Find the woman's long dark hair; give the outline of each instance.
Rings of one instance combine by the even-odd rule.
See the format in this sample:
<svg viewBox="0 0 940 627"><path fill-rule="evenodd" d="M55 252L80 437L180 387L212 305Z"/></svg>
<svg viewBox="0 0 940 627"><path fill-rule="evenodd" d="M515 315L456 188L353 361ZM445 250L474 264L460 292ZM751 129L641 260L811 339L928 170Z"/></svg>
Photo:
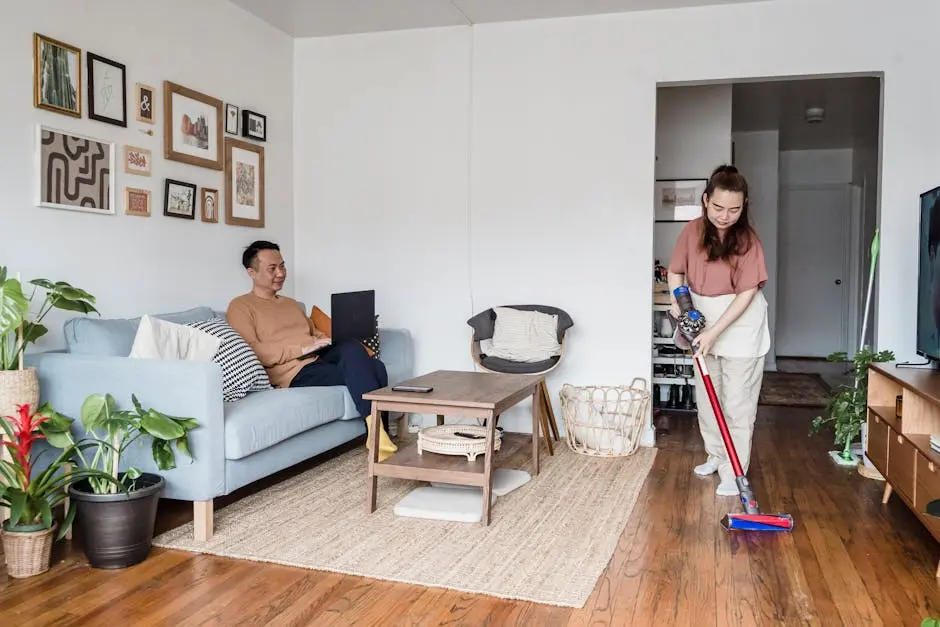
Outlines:
<svg viewBox="0 0 940 627"><path fill-rule="evenodd" d="M750 249L753 230L750 224L748 212L748 185L744 176L732 165L722 165L715 169L707 183L705 194L710 198L716 190L724 190L730 192L740 192L743 196L742 210L738 220L726 232L724 239L721 238L716 227L708 218L704 197L702 203L703 228L701 246L707 253L708 261L722 260L729 261L733 257L744 254Z"/></svg>

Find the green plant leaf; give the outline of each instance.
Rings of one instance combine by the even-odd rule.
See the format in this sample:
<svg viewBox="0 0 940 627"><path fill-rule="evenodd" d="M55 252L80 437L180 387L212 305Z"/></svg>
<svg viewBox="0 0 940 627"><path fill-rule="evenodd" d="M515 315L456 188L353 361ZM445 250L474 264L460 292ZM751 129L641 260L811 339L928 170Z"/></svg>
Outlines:
<svg viewBox="0 0 940 627"><path fill-rule="evenodd" d="M185 430L177 422L162 414L154 410L150 409L145 412L141 417L140 423L141 429L155 438L166 440L174 440L185 435Z"/></svg>
<svg viewBox="0 0 940 627"><path fill-rule="evenodd" d="M9 278L0 283L0 342L4 341L5 336L17 330L21 325L29 312L29 301L24 294L20 282L14 278Z"/></svg>
<svg viewBox="0 0 940 627"><path fill-rule="evenodd" d="M154 461L157 468L164 471L171 470L176 468L175 458L169 441L164 440L152 439L152 452Z"/></svg>
<svg viewBox="0 0 940 627"><path fill-rule="evenodd" d="M191 459L193 458L193 456L189 444L188 437L185 435L180 438L176 440L176 445L179 451Z"/></svg>
<svg viewBox="0 0 940 627"><path fill-rule="evenodd" d="M100 394L92 394L87 397L83 403L81 409L81 422L86 430L93 430L103 428L106 424L114 408L114 400L110 395Z"/></svg>
<svg viewBox="0 0 940 627"><path fill-rule="evenodd" d="M8 499L11 505L10 516L11 525L18 525L26 510L27 500L26 494L20 490L16 489L11 489Z"/></svg>
<svg viewBox="0 0 940 627"><path fill-rule="evenodd" d="M77 512L77 508L74 502L70 502L61 526L55 539L60 540L65 537L72 526Z"/></svg>

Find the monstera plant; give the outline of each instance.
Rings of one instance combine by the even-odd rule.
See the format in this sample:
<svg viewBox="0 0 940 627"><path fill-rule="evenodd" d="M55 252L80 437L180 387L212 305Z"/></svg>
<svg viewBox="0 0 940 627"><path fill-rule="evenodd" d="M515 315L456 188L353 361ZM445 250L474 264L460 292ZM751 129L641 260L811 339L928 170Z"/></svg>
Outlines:
<svg viewBox="0 0 940 627"><path fill-rule="evenodd" d="M20 279L10 277L6 267L0 265L0 371L19 369L20 358L29 344L34 343L49 331L41 322L52 309L57 309L85 314L98 312L95 306L95 297L83 290L61 281L54 282L46 279L34 279L28 282L33 288L27 296ZM45 296L38 310L33 316L30 309L38 288L45 291Z"/></svg>

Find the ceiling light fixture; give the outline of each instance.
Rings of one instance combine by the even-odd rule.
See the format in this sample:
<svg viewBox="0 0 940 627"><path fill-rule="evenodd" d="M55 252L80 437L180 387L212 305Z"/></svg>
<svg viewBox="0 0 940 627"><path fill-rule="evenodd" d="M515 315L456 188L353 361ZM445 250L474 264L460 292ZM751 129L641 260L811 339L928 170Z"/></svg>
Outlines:
<svg viewBox="0 0 940 627"><path fill-rule="evenodd" d="M805 112L804 118L806 122L812 124L819 123L823 121L825 116L825 112L824 108L820 107L808 107Z"/></svg>

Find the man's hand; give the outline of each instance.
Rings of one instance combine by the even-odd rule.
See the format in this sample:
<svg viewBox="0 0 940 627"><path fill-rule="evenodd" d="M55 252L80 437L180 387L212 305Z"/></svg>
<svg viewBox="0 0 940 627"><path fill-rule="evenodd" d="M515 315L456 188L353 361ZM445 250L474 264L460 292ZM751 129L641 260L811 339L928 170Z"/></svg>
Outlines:
<svg viewBox="0 0 940 627"><path fill-rule="evenodd" d="M313 343L307 346L303 350L303 355L308 355L313 352L330 345L331 341L329 337L322 337L314 340Z"/></svg>

